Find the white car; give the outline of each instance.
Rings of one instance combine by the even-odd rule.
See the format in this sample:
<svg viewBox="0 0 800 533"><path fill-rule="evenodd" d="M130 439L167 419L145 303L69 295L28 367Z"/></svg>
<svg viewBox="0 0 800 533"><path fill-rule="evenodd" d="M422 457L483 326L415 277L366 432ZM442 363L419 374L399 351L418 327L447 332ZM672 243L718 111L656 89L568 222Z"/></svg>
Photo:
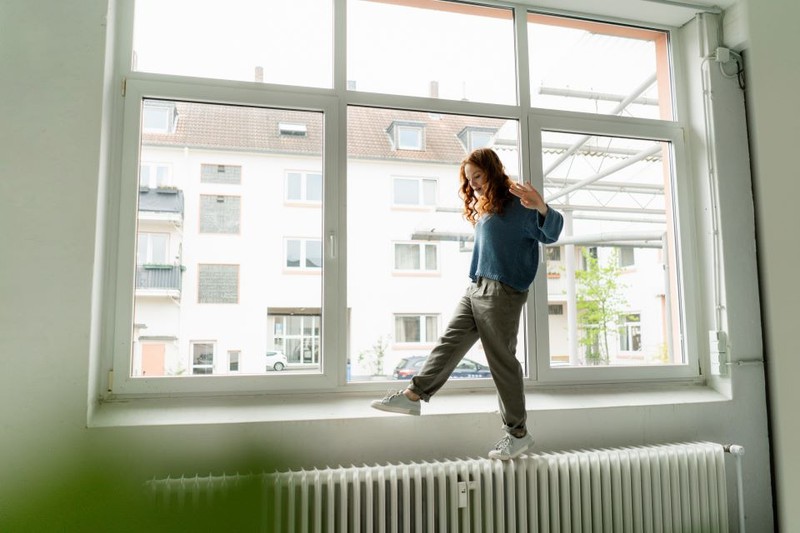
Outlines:
<svg viewBox="0 0 800 533"><path fill-rule="evenodd" d="M267 371L271 370L280 371L286 367L287 363L287 359L286 355L282 352L278 351L266 351L266 369Z"/></svg>

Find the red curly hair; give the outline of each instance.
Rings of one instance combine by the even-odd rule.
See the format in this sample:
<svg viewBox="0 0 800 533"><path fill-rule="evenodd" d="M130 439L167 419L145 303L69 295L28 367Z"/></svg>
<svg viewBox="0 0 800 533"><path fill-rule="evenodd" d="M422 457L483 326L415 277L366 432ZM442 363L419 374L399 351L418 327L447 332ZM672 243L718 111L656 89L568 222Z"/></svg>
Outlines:
<svg viewBox="0 0 800 533"><path fill-rule="evenodd" d="M505 172L504 166L495 151L489 148L479 148L470 153L461 163L459 172L460 182L460 188L459 195L464 203L463 216L474 225L482 214L501 214L507 202L511 200L513 195L508 191L513 182ZM470 185L465 173L465 167L467 163L479 167L486 174L486 184L483 190L483 195L479 198L475 196L474 191Z"/></svg>

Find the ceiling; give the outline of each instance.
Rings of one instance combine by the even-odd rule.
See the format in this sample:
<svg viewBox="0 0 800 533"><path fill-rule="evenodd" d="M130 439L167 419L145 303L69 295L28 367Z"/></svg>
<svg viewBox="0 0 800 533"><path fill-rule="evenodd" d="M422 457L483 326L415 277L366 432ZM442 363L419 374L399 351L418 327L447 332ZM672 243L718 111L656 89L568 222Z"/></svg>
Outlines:
<svg viewBox="0 0 800 533"><path fill-rule="evenodd" d="M676 27L681 26L690 20L698 13L704 11L719 12L736 4L740 0L516 0L520 3L558 12L592 14L618 19L654 23Z"/></svg>

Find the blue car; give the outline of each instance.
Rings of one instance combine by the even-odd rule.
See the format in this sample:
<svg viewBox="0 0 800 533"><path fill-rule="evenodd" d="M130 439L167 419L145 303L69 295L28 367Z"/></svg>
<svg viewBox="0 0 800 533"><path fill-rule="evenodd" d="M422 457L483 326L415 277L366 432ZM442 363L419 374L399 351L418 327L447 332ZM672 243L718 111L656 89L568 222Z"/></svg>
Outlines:
<svg viewBox="0 0 800 533"><path fill-rule="evenodd" d="M488 367L464 357L453 372L451 377L456 378L485 378L492 377ZM393 372L394 379L409 380L418 373L428 356L412 356L400 360Z"/></svg>

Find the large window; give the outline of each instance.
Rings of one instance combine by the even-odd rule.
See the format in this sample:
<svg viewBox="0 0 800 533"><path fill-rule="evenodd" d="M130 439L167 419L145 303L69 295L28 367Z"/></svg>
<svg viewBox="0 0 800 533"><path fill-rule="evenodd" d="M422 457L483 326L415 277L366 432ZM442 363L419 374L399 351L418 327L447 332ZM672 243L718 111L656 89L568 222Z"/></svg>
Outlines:
<svg viewBox="0 0 800 533"><path fill-rule="evenodd" d="M473 148L490 147L498 153L511 179L531 182L566 219L560 241L541 248L541 263L521 317L516 353L528 384L698 378L697 294L686 261L693 247L690 194L695 188L686 169L685 133L672 87L671 31L539 13L525 7L436 0L299 0L291 2L238 1L214 6L188 1L134 0L121 6L117 73L126 81L117 115L119 183L110 188L113 236L109 237L110 269L115 273L107 365L115 369L111 395L383 390L405 360L425 358L442 333L467 285L474 233L459 195L459 166ZM483 371L445 386L472 389L492 386ZM476 365L488 364L480 341L466 355Z"/></svg>

